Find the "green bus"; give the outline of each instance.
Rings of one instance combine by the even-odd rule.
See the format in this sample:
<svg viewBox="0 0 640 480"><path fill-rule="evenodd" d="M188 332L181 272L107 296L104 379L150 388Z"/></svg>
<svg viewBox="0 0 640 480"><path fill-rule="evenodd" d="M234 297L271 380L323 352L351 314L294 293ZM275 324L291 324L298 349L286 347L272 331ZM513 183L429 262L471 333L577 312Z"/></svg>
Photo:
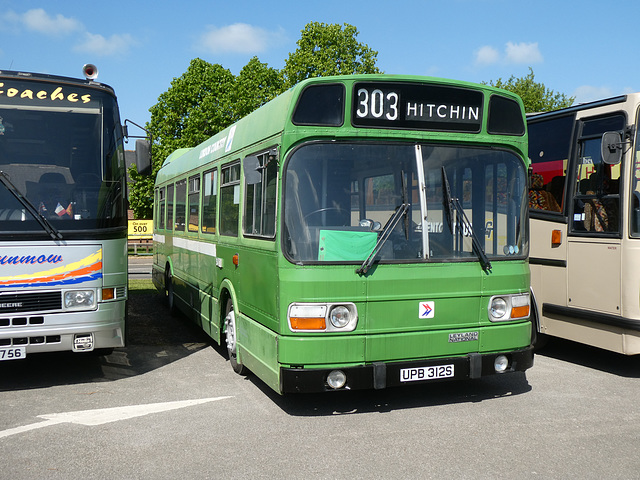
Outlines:
<svg viewBox="0 0 640 480"><path fill-rule="evenodd" d="M154 193L154 285L165 294L170 309L180 309L218 343L225 341L232 367L239 374L251 371L278 393L369 389L522 371L532 366L528 254L527 179L527 136L522 101L514 94L486 86L418 76L355 75L307 79L197 147L173 151L158 172Z"/></svg>

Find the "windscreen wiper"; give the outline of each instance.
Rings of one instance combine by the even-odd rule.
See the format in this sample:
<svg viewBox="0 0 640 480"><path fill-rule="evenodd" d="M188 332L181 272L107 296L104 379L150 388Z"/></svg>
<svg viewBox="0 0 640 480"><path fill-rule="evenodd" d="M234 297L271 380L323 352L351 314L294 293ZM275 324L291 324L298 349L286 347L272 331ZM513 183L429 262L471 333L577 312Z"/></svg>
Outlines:
<svg viewBox="0 0 640 480"><path fill-rule="evenodd" d="M372 265L377 255L390 236L393 230L403 216L405 216L409 210L410 204L404 203L399 206L387 222L381 233L375 246L371 253L359 268L356 269L356 273L360 275L365 275Z"/></svg>
<svg viewBox="0 0 640 480"><path fill-rule="evenodd" d="M476 235L471 223L457 197L452 197L445 168L443 165L441 169L442 175L443 201L443 205L448 223L452 234L454 229L453 216L454 209L456 213L456 218L461 219L460 223L456 222L457 228L460 234L464 236L465 229L470 233L472 240L472 244L473 250L479 258L483 270L487 273L491 273L491 264L479 240Z"/></svg>
<svg viewBox="0 0 640 480"><path fill-rule="evenodd" d="M50 236L53 240L63 239L62 234L42 215L38 211L30 200L24 196L10 180L9 175L1 170L0 172L0 181L7 189L23 206L35 219Z"/></svg>
<svg viewBox="0 0 640 480"><path fill-rule="evenodd" d="M372 252L363 263L356 271L359 275L365 275L373 264L376 256L382 248L390 236L395 226L399 223L400 219L404 217L405 236L408 240L408 213L410 206L408 199L407 185L405 177L404 171L401 171L402 191L402 204L398 207L394 213L389 219L385 225Z"/></svg>

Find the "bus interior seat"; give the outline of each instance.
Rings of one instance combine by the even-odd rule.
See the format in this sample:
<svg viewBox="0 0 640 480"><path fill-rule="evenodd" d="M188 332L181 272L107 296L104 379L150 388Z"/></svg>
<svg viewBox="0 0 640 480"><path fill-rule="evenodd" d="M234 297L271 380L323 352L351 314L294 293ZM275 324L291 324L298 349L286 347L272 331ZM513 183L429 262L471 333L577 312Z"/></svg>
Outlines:
<svg viewBox="0 0 640 480"><path fill-rule="evenodd" d="M585 220L584 225L586 230L599 232L616 231L618 227L619 198L606 197L609 195L618 195L619 191L619 179L610 179L607 175L602 181L601 185L603 198L596 194L599 185L597 176L593 173L588 180L591 186L585 195L591 195L598 198L589 199L585 203Z"/></svg>
<svg viewBox="0 0 640 480"><path fill-rule="evenodd" d="M66 179L62 174L55 172L47 172L42 174L38 182L28 181L25 182L26 186L27 196L36 207L40 208L41 202L47 210L54 211L59 202L65 209L71 199L71 194L73 186L66 183Z"/></svg>
<svg viewBox="0 0 640 480"><path fill-rule="evenodd" d="M601 201L596 198L586 200L584 210L585 217L584 222L584 226L587 231L592 231L601 232L608 231L608 213ZM585 193L588 195L595 195L594 191L590 190Z"/></svg>
<svg viewBox="0 0 640 480"><path fill-rule="evenodd" d="M529 207L535 209L556 212L560 212L561 210L560 206L553 195L544 188L544 181L541 174L533 174L531 187L529 191Z"/></svg>
<svg viewBox="0 0 640 480"><path fill-rule="evenodd" d="M561 212L564 198L564 193L565 177L561 175L556 175L558 176L553 177L551 181L546 185L546 190L551 193L560 207Z"/></svg>

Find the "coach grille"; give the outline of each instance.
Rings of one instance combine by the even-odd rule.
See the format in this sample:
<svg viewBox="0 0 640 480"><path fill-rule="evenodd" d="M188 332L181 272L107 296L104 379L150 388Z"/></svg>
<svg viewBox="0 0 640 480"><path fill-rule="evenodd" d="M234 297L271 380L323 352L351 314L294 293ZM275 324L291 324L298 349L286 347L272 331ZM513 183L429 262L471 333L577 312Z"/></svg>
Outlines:
<svg viewBox="0 0 640 480"><path fill-rule="evenodd" d="M45 323L43 316L32 316L30 317L24 317L4 318L0 318L0 327L19 326L42 325Z"/></svg>
<svg viewBox="0 0 640 480"><path fill-rule="evenodd" d="M52 336L44 336L24 337L20 337L4 339L0 339L0 347L21 346L30 345L53 344L57 343L61 343L61 335L54 335Z"/></svg>
<svg viewBox="0 0 640 480"><path fill-rule="evenodd" d="M60 291L53 291L49 292L15 293L0 294L0 315L10 313L34 311L41 311L62 310L62 295Z"/></svg>

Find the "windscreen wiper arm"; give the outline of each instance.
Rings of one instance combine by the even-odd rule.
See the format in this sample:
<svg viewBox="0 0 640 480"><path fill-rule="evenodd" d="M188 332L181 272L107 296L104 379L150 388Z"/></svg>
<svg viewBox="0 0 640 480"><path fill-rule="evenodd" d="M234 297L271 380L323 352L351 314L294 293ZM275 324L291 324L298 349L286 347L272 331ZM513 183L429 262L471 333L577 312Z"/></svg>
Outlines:
<svg viewBox="0 0 640 480"><path fill-rule="evenodd" d="M410 203L404 203L399 206L387 222L381 233L375 246L371 253L359 268L356 269L356 273L360 275L365 275L373 264L376 256L382 248L390 236L393 230L402 217L406 215L410 207Z"/></svg>
<svg viewBox="0 0 640 480"><path fill-rule="evenodd" d="M452 233L453 233L453 210L457 211L455 216L461 220L460 224L456 224L459 231L464 236L465 227L470 234L472 239L472 247L479 259L483 270L487 273L491 273L491 264L465 212L457 197L452 197L446 172L445 167L442 166L443 207Z"/></svg>
<svg viewBox="0 0 640 480"><path fill-rule="evenodd" d="M9 175L2 171L0 171L0 181L7 189L23 206L35 219L50 236L53 240L63 239L62 234L53 226L49 222L43 215L41 215L29 199L25 197L9 179Z"/></svg>

